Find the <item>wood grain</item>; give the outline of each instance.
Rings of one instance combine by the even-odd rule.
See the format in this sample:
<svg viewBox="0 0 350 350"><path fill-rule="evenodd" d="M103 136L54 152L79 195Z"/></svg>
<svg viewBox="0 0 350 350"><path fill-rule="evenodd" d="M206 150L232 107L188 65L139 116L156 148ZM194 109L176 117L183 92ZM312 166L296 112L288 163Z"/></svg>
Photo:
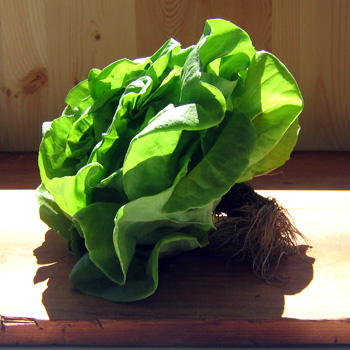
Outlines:
<svg viewBox="0 0 350 350"><path fill-rule="evenodd" d="M125 57L136 58L134 10L134 1L126 2L119 0L54 0L50 1L40 0L0 0L1 30L1 45L0 76L1 80L0 151L34 150L38 148L41 137L41 122L57 118L63 110L65 97L70 89L81 80L86 79L90 68L102 68L113 61Z"/></svg>
<svg viewBox="0 0 350 350"><path fill-rule="evenodd" d="M179 41L184 48L197 43L202 33L206 19L215 18L222 18L231 21L246 30L251 37L257 49L262 49L271 50L271 0L254 0L249 2L242 0L221 0L219 3L214 0L195 1L181 0L152 0L138 2L136 8L136 16L137 52L138 56L145 56L150 55L156 50L168 39L172 37Z"/></svg>
<svg viewBox="0 0 350 350"><path fill-rule="evenodd" d="M349 149L350 116L350 47L349 43L350 27L348 19L350 15L350 3L346 0L310 0L300 2L300 25L301 37L299 50L300 54L300 74L299 83L305 99L305 111L301 120L302 132L299 144L301 149L306 147L316 150L342 150Z"/></svg>
<svg viewBox="0 0 350 350"><path fill-rule="evenodd" d="M300 80L300 67L301 55L304 54L300 52L300 2L293 0L272 1L272 21L271 50L288 68L298 83Z"/></svg>
<svg viewBox="0 0 350 350"><path fill-rule="evenodd" d="M2 107L5 113L0 116L3 120L0 132L0 148L5 150L30 149L39 141L41 130L40 126L44 116L47 115L48 80L45 27L44 23L43 6L44 1L34 0L25 1L21 0L13 1L2 1L0 5L2 38L2 75L2 92L5 96L5 102Z"/></svg>
<svg viewBox="0 0 350 350"><path fill-rule="evenodd" d="M49 66L51 86L48 104L48 115L46 116L49 120L59 116L65 105L64 101L68 91L81 81L87 78L90 69L95 68L101 69L116 60L126 57L132 59L136 58L136 46L134 8L134 1L112 0L88 0L83 2L79 0L53 0L45 3L45 16L47 24L46 30L48 37L55 39L55 45L47 45L47 52L49 59Z"/></svg>
<svg viewBox="0 0 350 350"><path fill-rule="evenodd" d="M305 242L300 242L299 253L288 258L281 271L289 277L288 283L276 287L254 277L249 265L225 262L209 256L202 250L191 251L160 262L160 284L155 294L144 300L132 303L114 303L80 293L71 285L68 276L76 261L67 251L67 242L40 221L34 190L38 183L38 170L36 166L36 153L0 153L0 210L2 217L0 224L0 281L1 287L0 310L0 345L43 345L184 346L350 344L350 306L348 299L350 284L348 273L350 268L349 243L350 188L349 177L350 152L294 152L290 161L273 175L256 178L250 184L262 195L275 197L289 210L299 229L311 242L313 249L307 249Z"/></svg>
<svg viewBox="0 0 350 350"><path fill-rule="evenodd" d="M348 19L350 15L350 2L346 0L225 0L204 0L198 1L180 0L72 0L0 0L0 151L21 151L36 150L40 141L42 121L58 118L63 108L65 96L76 83L86 78L89 70L94 67L101 68L122 57L134 58L151 55L170 37L174 37L186 47L197 42L202 32L206 19L219 17L232 21L247 31L257 49L270 51L284 62L297 80L305 100L305 109L301 116L302 129L296 150L350 150L350 99L350 48L349 44L350 28Z"/></svg>
<svg viewBox="0 0 350 350"><path fill-rule="evenodd" d="M146 325L137 321L106 320L102 319L76 322L68 321L39 321L28 319L4 318L3 323L3 332L0 338L0 344L7 345L55 345L116 346L179 346L247 346L320 345L339 345L350 344L350 323L346 320L313 321L309 320L301 321L290 319L279 321L265 321L265 322L249 320L240 321L234 320L218 322L214 320L202 320L190 321L182 320L160 321L149 320Z"/></svg>

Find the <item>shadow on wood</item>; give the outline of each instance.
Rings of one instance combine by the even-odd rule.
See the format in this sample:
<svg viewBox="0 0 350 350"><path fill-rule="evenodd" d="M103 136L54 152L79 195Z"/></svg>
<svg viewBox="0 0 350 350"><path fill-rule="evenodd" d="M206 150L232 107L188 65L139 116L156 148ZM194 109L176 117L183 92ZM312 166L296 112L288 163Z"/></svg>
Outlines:
<svg viewBox="0 0 350 350"><path fill-rule="evenodd" d="M289 282L279 286L273 286L255 277L249 265L234 263L229 264L207 255L200 249L184 253L176 257L161 260L159 267L159 286L155 294L147 299L131 303L116 303L83 294L78 291L71 285L68 276L75 263L74 258L68 253L67 242L52 230L48 230L42 245L34 250L38 265L45 265L39 267L34 278L34 284L48 280L48 288L43 292L42 301L51 320L89 320L94 319L153 320L191 319L195 320L254 319L277 319L282 317L284 309L284 296L299 293L312 281L314 259L306 256L307 246L299 246L300 253L288 258L284 265L283 273L288 274Z"/></svg>

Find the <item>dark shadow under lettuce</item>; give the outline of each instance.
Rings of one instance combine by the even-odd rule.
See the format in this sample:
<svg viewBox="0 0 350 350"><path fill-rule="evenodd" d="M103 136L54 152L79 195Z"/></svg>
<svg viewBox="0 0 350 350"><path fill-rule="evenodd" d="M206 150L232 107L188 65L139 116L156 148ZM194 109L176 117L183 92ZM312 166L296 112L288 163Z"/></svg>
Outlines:
<svg viewBox="0 0 350 350"><path fill-rule="evenodd" d="M34 279L34 284L48 280L48 288L43 292L42 301L51 320L68 319L74 320L103 318L145 320L150 319L191 319L195 320L210 319L274 319L282 317L284 309L284 296L298 294L312 281L314 259L307 256L307 245L298 246L299 253L289 257L281 266L281 273L288 278L288 282L276 286L270 285L255 276L250 264L228 263L223 260L210 256L202 248L183 253L178 256L161 260L159 264L159 286L155 294L148 298L140 301L128 303L118 303L95 297L88 296L76 290L69 280L68 276L75 263L74 259L68 251L67 242L52 230L48 230L42 245L33 251L39 266Z"/></svg>

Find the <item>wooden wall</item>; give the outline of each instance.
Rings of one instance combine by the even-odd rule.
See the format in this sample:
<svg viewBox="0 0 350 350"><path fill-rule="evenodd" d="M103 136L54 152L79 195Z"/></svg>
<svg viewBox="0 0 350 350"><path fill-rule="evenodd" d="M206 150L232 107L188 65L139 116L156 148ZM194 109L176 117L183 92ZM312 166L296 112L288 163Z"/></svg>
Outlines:
<svg viewBox="0 0 350 350"><path fill-rule="evenodd" d="M185 47L197 42L202 32L205 19L217 17L227 19L240 26L248 32L257 49L264 49L273 53L285 63L297 80L305 100L305 109L301 117L302 129L297 147L300 150L350 150L350 0L0 0L0 151L36 150L41 140L41 123L59 116L64 106L64 99L67 93L77 82L86 78L89 70L94 67L102 68L113 61L123 57L134 58L150 55L170 37L177 39Z"/></svg>

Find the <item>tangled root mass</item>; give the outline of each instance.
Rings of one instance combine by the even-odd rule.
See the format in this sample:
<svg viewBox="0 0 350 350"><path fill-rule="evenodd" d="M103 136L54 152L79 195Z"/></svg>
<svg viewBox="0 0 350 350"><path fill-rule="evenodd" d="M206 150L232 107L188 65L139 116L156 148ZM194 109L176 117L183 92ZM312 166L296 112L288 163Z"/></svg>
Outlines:
<svg viewBox="0 0 350 350"><path fill-rule="evenodd" d="M278 268L283 257L293 254L297 251L298 238L306 239L296 227L291 218L287 210L279 204L275 198L261 196L257 193L248 185L241 183L234 186L223 198L213 213L213 217L216 228L208 232L209 244L206 249L213 255L225 258L229 261L233 259L240 261L250 261L253 267L254 273L269 283L275 283L278 279L277 275ZM273 262L275 266L274 272L271 272L270 266Z"/></svg>

